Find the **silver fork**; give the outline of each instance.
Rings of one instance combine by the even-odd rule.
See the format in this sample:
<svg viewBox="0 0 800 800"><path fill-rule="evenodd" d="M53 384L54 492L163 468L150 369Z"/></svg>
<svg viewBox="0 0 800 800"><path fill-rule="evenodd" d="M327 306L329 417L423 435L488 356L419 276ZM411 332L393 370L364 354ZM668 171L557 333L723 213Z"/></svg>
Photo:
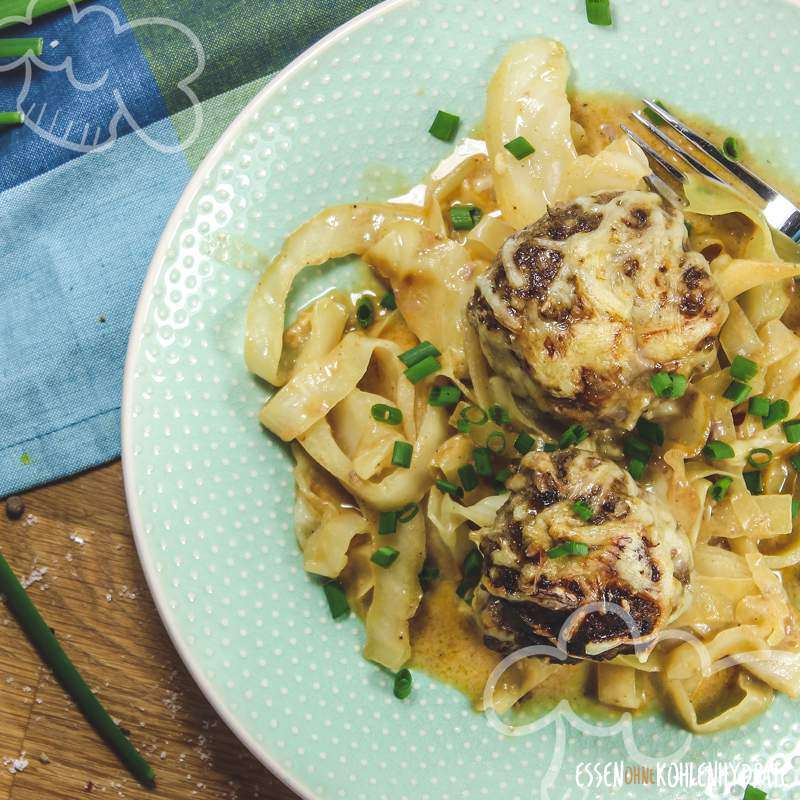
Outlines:
<svg viewBox="0 0 800 800"><path fill-rule="evenodd" d="M800 209L781 193L773 188L740 163L729 159L714 145L655 102L644 99L645 105L661 118L679 135L706 154L723 169L737 178L767 203L762 211L767 222L771 227L796 242L800 242ZM638 112L633 112L632 117L671 151L677 155L694 170L707 178L729 188L734 188L731 184L709 169L688 151ZM642 148L653 165L657 165L672 178L682 184L686 181L686 174L664 158L625 125L620 125L626 134ZM649 181L655 190L660 192L667 185L655 175L651 175Z"/></svg>

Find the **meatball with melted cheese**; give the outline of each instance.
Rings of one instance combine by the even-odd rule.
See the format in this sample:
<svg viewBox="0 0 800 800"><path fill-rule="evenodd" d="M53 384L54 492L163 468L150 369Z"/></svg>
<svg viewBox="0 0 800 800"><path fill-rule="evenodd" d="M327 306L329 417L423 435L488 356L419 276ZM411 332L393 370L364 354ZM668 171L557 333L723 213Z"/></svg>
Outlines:
<svg viewBox="0 0 800 800"><path fill-rule="evenodd" d="M532 452L524 457L517 472L508 482L509 498L499 511L493 524L472 534L484 558L480 584L472 603L487 646L504 653L529 645L560 645L573 658L605 659L646 645L680 606L691 567L690 545L669 510L651 495L645 494L621 467L590 452L573 449L554 452ZM588 554L561 555L553 549L570 542L588 545Z"/></svg>
<svg viewBox="0 0 800 800"><path fill-rule="evenodd" d="M715 357L715 340L729 310L701 253L687 250L687 234L681 212L665 203L658 194L638 191L601 193L551 208L541 219L511 236L501 248L491 268L479 278L467 312L488 362L507 379L513 394L543 411L592 427L630 429L654 396L647 382L654 371L664 370L688 375L706 369Z"/></svg>

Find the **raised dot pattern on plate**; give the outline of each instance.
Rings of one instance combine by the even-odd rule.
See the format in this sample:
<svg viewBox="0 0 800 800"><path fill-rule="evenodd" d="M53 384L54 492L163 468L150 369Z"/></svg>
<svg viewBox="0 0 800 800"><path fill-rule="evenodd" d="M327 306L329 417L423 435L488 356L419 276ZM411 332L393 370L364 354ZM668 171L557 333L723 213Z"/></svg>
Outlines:
<svg viewBox="0 0 800 800"><path fill-rule="evenodd" d="M561 769L553 789L545 778L559 738L555 723L525 737L503 738L455 690L417 673L412 697L401 703L392 696L390 676L362 659L363 632L358 621L331 622L321 588L305 575L292 530L293 479L287 450L259 429L257 415L267 387L246 374L242 359L243 314L260 269L292 228L326 205L357 200L387 170L394 185L420 177L448 148L425 133L439 107L461 114L465 133L480 121L487 80L509 42L535 34L560 38L568 48L578 87L661 97L739 131L754 154L800 173L794 142L798 104L796 46L800 33L800 10L784 2L750 0L615 2L612 30L587 25L583 3L554 0L475 0L468 2L396 2L326 46L263 96L198 176L154 261L132 341L125 458L141 555L171 632L226 717L263 757L271 759L311 796L352 800L450 800L502 796L506 800L593 797L576 783L577 762L628 760L622 735L592 739L565 725ZM682 761L727 761L766 765L785 778L785 787L770 790L770 799L798 796L800 710L781 697L768 713L741 731L693 739ZM672 752L686 734L654 716L633 721L637 746L650 757ZM625 785L615 792L622 798L742 797L744 785L740 782L710 790ZM318 290L313 269L298 283L299 300Z"/></svg>

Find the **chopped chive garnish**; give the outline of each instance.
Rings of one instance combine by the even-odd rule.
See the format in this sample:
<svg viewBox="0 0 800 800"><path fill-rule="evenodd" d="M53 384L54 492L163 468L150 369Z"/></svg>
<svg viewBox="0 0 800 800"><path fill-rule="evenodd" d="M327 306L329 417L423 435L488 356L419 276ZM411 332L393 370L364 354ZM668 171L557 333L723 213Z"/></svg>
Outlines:
<svg viewBox="0 0 800 800"><path fill-rule="evenodd" d="M702 451L703 455L712 460L720 460L733 458L735 455L735 451L728 443L721 441L710 441L703 447Z"/></svg>
<svg viewBox="0 0 800 800"><path fill-rule="evenodd" d="M791 509L792 519L794 520L797 516L800 509L800 499L793 499L791 503Z"/></svg>
<svg viewBox="0 0 800 800"><path fill-rule="evenodd" d="M544 452L553 452L559 450L559 445L555 443L545 442L542 448Z"/></svg>
<svg viewBox="0 0 800 800"><path fill-rule="evenodd" d="M332 618L336 620L346 617L350 611L349 604L345 593L341 585L336 581L331 581L323 585L324 591Z"/></svg>
<svg viewBox="0 0 800 800"><path fill-rule="evenodd" d="M447 406L453 406L457 404L461 397L461 392L457 387L450 385L441 386L436 385L431 388L428 400L429 405L442 407Z"/></svg>
<svg viewBox="0 0 800 800"><path fill-rule="evenodd" d="M413 448L410 443L398 440L394 444L391 462L393 465L405 468L409 468L412 460Z"/></svg>
<svg viewBox="0 0 800 800"><path fill-rule="evenodd" d="M568 541L547 550L547 556L552 559L560 558L564 556L575 555L586 556L589 552L589 548L587 544L580 542Z"/></svg>
<svg viewBox="0 0 800 800"><path fill-rule="evenodd" d="M479 549L473 548L467 555L464 560L462 566L462 578L456 590L457 595L468 602L471 596L472 592L479 580L483 562Z"/></svg>
<svg viewBox="0 0 800 800"><path fill-rule="evenodd" d="M470 425L482 426L488 422L489 416L485 410L476 405L468 405L461 409L460 418Z"/></svg>
<svg viewBox="0 0 800 800"><path fill-rule="evenodd" d="M792 444L800 442L800 420L793 420L782 424L787 441Z"/></svg>
<svg viewBox="0 0 800 800"><path fill-rule="evenodd" d="M393 691L395 697L399 699L403 700L409 697L412 690L413 680L411 672L407 668L403 668L395 675Z"/></svg>
<svg viewBox="0 0 800 800"><path fill-rule="evenodd" d="M745 792L742 800L767 800L767 793L764 791L753 786L748 784L745 790Z"/></svg>
<svg viewBox="0 0 800 800"><path fill-rule="evenodd" d="M399 555L399 551L395 548L388 546L381 546L372 555L370 560L377 565L383 568L387 568L392 565Z"/></svg>
<svg viewBox="0 0 800 800"><path fill-rule="evenodd" d="M390 291L381 298L380 303L381 307L387 310L394 310L397 308L396 299L394 293Z"/></svg>
<svg viewBox="0 0 800 800"><path fill-rule="evenodd" d="M740 149L738 141L734 137L730 136L723 141L722 149L726 158L733 161L739 161L740 157Z"/></svg>
<svg viewBox="0 0 800 800"><path fill-rule="evenodd" d="M14 58L24 56L29 53L33 55L40 56L43 51L43 38L35 37L37 38L10 38L0 39L0 58Z"/></svg>
<svg viewBox="0 0 800 800"><path fill-rule="evenodd" d="M473 459L475 464L476 472L483 477L491 476L493 471L492 469L491 454L488 448L482 447L473 449Z"/></svg>
<svg viewBox="0 0 800 800"><path fill-rule="evenodd" d="M479 480L475 467L471 464L465 464L459 468L457 472L462 485L465 491L470 491L478 486Z"/></svg>
<svg viewBox="0 0 800 800"><path fill-rule="evenodd" d="M438 357L441 353L433 344L427 341L423 341L414 347L402 353L398 356L399 360L407 367L413 366L430 356Z"/></svg>
<svg viewBox="0 0 800 800"><path fill-rule="evenodd" d="M796 470L794 471L800 472L800 454L795 454L789 459L791 466Z"/></svg>
<svg viewBox="0 0 800 800"><path fill-rule="evenodd" d="M105 709L71 662L52 630L43 618L22 586L4 557L0 553L0 594L4 595L7 606L56 678L90 723L136 779L148 788L155 788L155 777L154 772Z"/></svg>
<svg viewBox="0 0 800 800"><path fill-rule="evenodd" d="M493 431L487 438L486 443L486 447L494 453L498 454L504 452L506 445L506 440L504 435L498 431Z"/></svg>
<svg viewBox="0 0 800 800"><path fill-rule="evenodd" d="M396 532L398 519L398 511L384 511L379 513L378 520L378 534L382 535L393 534Z"/></svg>
<svg viewBox="0 0 800 800"><path fill-rule="evenodd" d="M726 389L723 394L724 397L734 403L735 405L740 403L747 399L753 389L750 386L737 380L733 380Z"/></svg>
<svg viewBox="0 0 800 800"><path fill-rule="evenodd" d="M637 459L646 463L650 458L652 454L652 446L647 442L635 435L631 435L625 438L623 445L623 450L626 456L633 459Z"/></svg>
<svg viewBox="0 0 800 800"><path fill-rule="evenodd" d="M688 385L688 380L685 375L677 374L671 374L672 385L670 390L666 397L674 398L676 399L684 396Z"/></svg>
<svg viewBox="0 0 800 800"><path fill-rule="evenodd" d="M586 439L589 435L587 430L580 424L573 424L568 427L561 436L558 443L558 447L562 449L578 444Z"/></svg>
<svg viewBox="0 0 800 800"><path fill-rule="evenodd" d="M650 385L657 397L667 397L672 387L673 380L667 372L657 372L652 375L650 379Z"/></svg>
<svg viewBox="0 0 800 800"><path fill-rule="evenodd" d="M455 205L449 209L451 224L454 230L471 230L480 221L482 214L481 210L473 205Z"/></svg>
<svg viewBox="0 0 800 800"><path fill-rule="evenodd" d="M732 478L729 476L722 476L713 483L710 490L710 494L713 500L717 502L721 501L725 497L732 482Z"/></svg>
<svg viewBox="0 0 800 800"><path fill-rule="evenodd" d="M400 409L379 403L375 404L371 407L371 416L377 421L392 425L399 425L402 421L402 413Z"/></svg>
<svg viewBox="0 0 800 800"><path fill-rule="evenodd" d="M371 298L367 296L361 296L356 303L355 309L357 321L360 327L367 328L372 322L374 318L374 307Z"/></svg>
<svg viewBox="0 0 800 800"><path fill-rule="evenodd" d="M762 473L757 470L755 471L749 471L743 472L743 479L750 493L754 495L759 495L763 493L762 478Z"/></svg>
<svg viewBox="0 0 800 800"><path fill-rule="evenodd" d="M649 121L658 126L664 123L664 119L656 112L649 107L642 108L642 113L647 117ZM666 111L668 110L663 101L656 99L654 103Z"/></svg>
<svg viewBox="0 0 800 800"><path fill-rule="evenodd" d="M591 24L601 26L610 26L612 22L610 6L610 0L586 0L586 11L588 22Z"/></svg>
<svg viewBox="0 0 800 800"><path fill-rule="evenodd" d="M763 427L766 429L786 418L789 414L790 407L788 402L782 398L771 403L770 406L769 411L763 420Z"/></svg>
<svg viewBox="0 0 800 800"><path fill-rule="evenodd" d="M664 445L664 431L660 424L640 417L636 425L636 432L646 441L659 446Z"/></svg>
<svg viewBox="0 0 800 800"><path fill-rule="evenodd" d="M578 517L584 521L588 521L593 515L593 511L585 502L578 500L573 503L573 511Z"/></svg>
<svg viewBox="0 0 800 800"><path fill-rule="evenodd" d="M732 361L729 369L731 377L741 381L748 382L758 373L758 364L755 362L740 355L736 355Z"/></svg>
<svg viewBox="0 0 800 800"><path fill-rule="evenodd" d="M442 492L449 495L455 499L461 499L463 496L463 490L458 486L450 482L443 480L437 480L435 482L436 487Z"/></svg>
<svg viewBox="0 0 800 800"><path fill-rule="evenodd" d="M440 571L438 567L426 563L418 576L421 589L425 592L430 586L430 584L440 576Z"/></svg>
<svg viewBox="0 0 800 800"><path fill-rule="evenodd" d="M629 473L635 480L639 480L644 473L647 465L645 461L637 458L633 458L628 461L627 468Z"/></svg>
<svg viewBox="0 0 800 800"><path fill-rule="evenodd" d="M511 475L511 470L507 467L506 467L496 473L494 477L495 482L500 484L504 484L508 479Z"/></svg>
<svg viewBox="0 0 800 800"><path fill-rule="evenodd" d="M438 360L433 356L428 356L404 371L404 374L411 383L415 384L427 377L439 371L441 366Z"/></svg>
<svg viewBox="0 0 800 800"><path fill-rule="evenodd" d="M465 434L469 434L470 428L471 427L469 423L466 419L460 418L456 422L456 427L459 433Z"/></svg>
<svg viewBox="0 0 800 800"><path fill-rule="evenodd" d="M508 142L503 146L518 160L525 158L535 152L535 148L531 144L524 136L520 136Z"/></svg>
<svg viewBox="0 0 800 800"><path fill-rule="evenodd" d="M25 119L24 113L12 111L5 112L0 112L0 126L11 126L23 124Z"/></svg>
<svg viewBox="0 0 800 800"><path fill-rule="evenodd" d="M502 406L498 404L493 404L488 407L487 412L490 419L498 425L505 425L510 423L510 416L507 410Z"/></svg>
<svg viewBox="0 0 800 800"><path fill-rule="evenodd" d="M748 408L749 413L755 416L765 417L769 414L770 408L770 400L766 397L760 394L759 396L751 397L749 401Z"/></svg>
<svg viewBox="0 0 800 800"><path fill-rule="evenodd" d="M419 511L419 507L417 503L413 502L410 502L396 512L398 521L405 524L413 519Z"/></svg>
<svg viewBox="0 0 800 800"><path fill-rule="evenodd" d="M521 432L516 438L513 445L515 450L521 454L524 455L531 451L535 445L535 439L525 432Z"/></svg>
<svg viewBox="0 0 800 800"><path fill-rule="evenodd" d="M748 464L758 470L764 469L773 459L773 454L770 449L761 447L752 449L747 457Z"/></svg>
<svg viewBox="0 0 800 800"><path fill-rule="evenodd" d="M430 128L429 133L441 141L450 142L454 138L460 122L460 117L445 111L439 110L436 115Z"/></svg>

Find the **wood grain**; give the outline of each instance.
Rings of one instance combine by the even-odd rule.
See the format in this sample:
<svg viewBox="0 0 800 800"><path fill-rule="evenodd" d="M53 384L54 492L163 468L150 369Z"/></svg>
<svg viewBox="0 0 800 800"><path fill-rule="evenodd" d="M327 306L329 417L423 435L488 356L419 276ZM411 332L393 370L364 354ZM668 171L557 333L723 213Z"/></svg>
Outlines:
<svg viewBox="0 0 800 800"><path fill-rule="evenodd" d="M0 510L0 548L20 579L41 574L28 590L71 658L112 715L116 717L157 771L157 789L151 793L140 787L102 743L40 661L4 605L0 603L0 800L77 800L94 795L129 800L142 798L232 800L294 800L295 796L258 763L232 735L196 688L170 643L150 597L137 558L125 504L120 466L119 461L77 477L24 494L26 513L20 521L10 521ZM23 754L29 764L20 772L13 772L13 762Z"/></svg>

